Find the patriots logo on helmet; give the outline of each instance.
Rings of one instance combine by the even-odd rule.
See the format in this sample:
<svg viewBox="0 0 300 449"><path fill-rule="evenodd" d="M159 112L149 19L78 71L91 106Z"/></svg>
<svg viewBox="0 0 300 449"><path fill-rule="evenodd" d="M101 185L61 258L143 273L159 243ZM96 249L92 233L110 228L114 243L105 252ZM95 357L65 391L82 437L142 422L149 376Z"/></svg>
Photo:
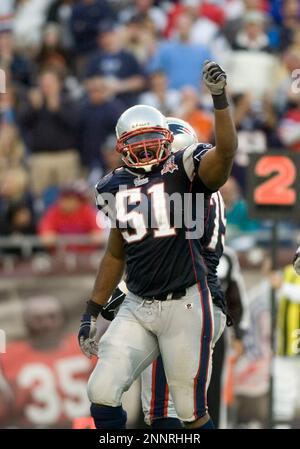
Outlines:
<svg viewBox="0 0 300 449"><path fill-rule="evenodd" d="M171 156L165 163L161 171L161 173L162 175L168 173L172 173L176 170L178 170L178 166L175 162L175 157L173 156Z"/></svg>
<svg viewBox="0 0 300 449"><path fill-rule="evenodd" d="M169 128L171 132L175 135L180 134L188 134L192 135L192 131L187 127L182 124L176 123L169 123Z"/></svg>

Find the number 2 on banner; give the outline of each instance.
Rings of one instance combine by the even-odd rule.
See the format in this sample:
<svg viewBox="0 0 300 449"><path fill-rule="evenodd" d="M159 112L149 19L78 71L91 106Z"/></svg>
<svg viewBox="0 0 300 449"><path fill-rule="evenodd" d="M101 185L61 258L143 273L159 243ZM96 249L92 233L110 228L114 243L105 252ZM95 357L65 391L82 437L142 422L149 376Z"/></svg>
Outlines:
<svg viewBox="0 0 300 449"><path fill-rule="evenodd" d="M263 156L258 162L255 168L255 175L261 177L266 177L275 172L276 174L256 188L254 192L254 199L256 204L261 205L267 205L290 206L294 204L296 200L296 194L295 190L292 186L296 178L296 169L294 164L287 156Z"/></svg>

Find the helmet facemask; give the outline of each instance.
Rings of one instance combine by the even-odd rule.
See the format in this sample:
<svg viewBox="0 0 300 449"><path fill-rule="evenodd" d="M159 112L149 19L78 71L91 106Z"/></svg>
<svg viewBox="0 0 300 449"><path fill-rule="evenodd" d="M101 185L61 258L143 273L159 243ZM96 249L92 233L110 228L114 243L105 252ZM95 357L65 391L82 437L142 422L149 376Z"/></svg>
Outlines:
<svg viewBox="0 0 300 449"><path fill-rule="evenodd" d="M157 165L168 158L170 154L173 137L172 133L166 128L158 127L145 127L141 128L138 128L132 131L125 133L118 139L116 148L118 152L122 154L122 159L128 167L132 167L141 168L147 171L151 170L153 166Z"/></svg>

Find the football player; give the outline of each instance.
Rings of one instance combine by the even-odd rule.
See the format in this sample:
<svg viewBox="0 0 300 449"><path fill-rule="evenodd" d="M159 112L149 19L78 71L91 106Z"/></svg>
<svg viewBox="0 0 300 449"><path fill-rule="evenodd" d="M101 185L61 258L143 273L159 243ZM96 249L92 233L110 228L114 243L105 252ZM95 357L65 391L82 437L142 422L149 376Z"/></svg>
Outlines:
<svg viewBox="0 0 300 449"><path fill-rule="evenodd" d="M223 252L226 220L225 221L224 205L222 197L218 192L212 195L207 213L206 221L205 234L201 240L203 248L203 255L208 271L208 285L212 295L213 303L214 327L214 337L213 346L219 338L224 330L226 319L226 307L224 299L224 295L220 287L216 273L217 266L220 258ZM161 357L158 357L150 366L143 371L142 376L142 405L146 423L155 429L162 428L182 428L181 423L177 416L173 401L170 395ZM167 117L167 123L174 136L172 147L172 152L174 153L198 141L197 136L193 128L186 122L180 119L172 117ZM125 283L123 280L114 292L107 304L103 309L101 315L107 320L112 321L116 315L119 308L125 298L128 291Z"/></svg>
<svg viewBox="0 0 300 449"><path fill-rule="evenodd" d="M173 137L164 116L154 108L142 105L132 107L123 113L117 123L117 149L121 154L125 165L102 179L96 187L98 207L111 211L115 224L111 230L106 252L101 262L92 294L82 319L78 337L83 350L94 336L96 319L121 279L126 265L126 283L129 291L117 315L99 344L99 360L88 384L88 394L92 403L91 412L97 428L125 428L126 416L121 404L122 395L145 368L161 355L169 386L178 417L188 429L214 428L207 409L207 389L210 373L214 326L212 314L212 298L207 285L206 272L198 229L193 233L191 223L199 208L199 193L205 205L210 199L210 195L225 183L230 173L237 146L236 132L232 118L225 89L227 75L216 62L207 61L204 66L203 75L204 81L212 95L215 111L215 148L208 144L198 144L192 145L172 155L171 148ZM166 207L166 197L175 194L181 199L188 198L188 203L180 207ZM183 220L183 225L174 224L179 214ZM109 204L111 196L115 201L113 205ZM151 212L155 223L151 224Z"/></svg>

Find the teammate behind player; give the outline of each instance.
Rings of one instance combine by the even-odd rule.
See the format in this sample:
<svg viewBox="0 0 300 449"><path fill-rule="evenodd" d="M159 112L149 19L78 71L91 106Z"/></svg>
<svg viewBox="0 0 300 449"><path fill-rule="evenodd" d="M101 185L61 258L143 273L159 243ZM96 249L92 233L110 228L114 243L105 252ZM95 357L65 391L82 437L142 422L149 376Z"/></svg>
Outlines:
<svg viewBox="0 0 300 449"><path fill-rule="evenodd" d="M88 394L92 403L91 412L97 428L125 428L126 416L121 404L122 395L147 366L161 354L170 390L178 416L187 428L212 428L213 424L208 414L206 395L211 364L211 355L213 334L212 301L206 282L206 269L203 263L201 244L198 237L192 238L190 234L190 222L185 222L185 215L193 217L199 205L197 193L207 200L212 192L224 184L230 173L237 145L236 134L225 91L226 75L216 63L207 61L204 66L203 79L212 94L215 110L215 132L216 146L200 144L191 146L169 157L172 140L172 135L162 114L154 108L141 105L129 109L123 113L117 124L118 149L126 165L103 179L97 185L98 207L107 209L107 194L115 198L116 227L112 228L106 252L101 262L92 295L82 319L79 335L80 344L86 351L90 339L93 343L94 322L121 279L126 264L126 281L129 292L117 315L99 344L99 361L88 383ZM166 195L176 194L181 199L189 193L189 203L182 208L166 210L165 201ZM184 225L175 227L174 217L179 211L182 215ZM152 209L156 220L155 224L150 223ZM137 204L148 207L133 208ZM140 204L143 198L147 203Z"/></svg>

